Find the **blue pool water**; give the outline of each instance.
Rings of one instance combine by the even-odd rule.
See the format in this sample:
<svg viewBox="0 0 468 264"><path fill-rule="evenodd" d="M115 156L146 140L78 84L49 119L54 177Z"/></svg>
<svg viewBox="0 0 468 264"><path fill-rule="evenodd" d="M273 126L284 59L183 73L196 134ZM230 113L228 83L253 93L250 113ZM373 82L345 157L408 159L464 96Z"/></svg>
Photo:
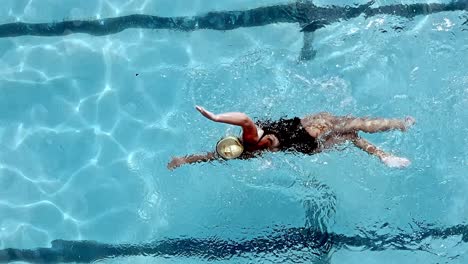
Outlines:
<svg viewBox="0 0 468 264"><path fill-rule="evenodd" d="M311 61L298 61L303 39L296 24L277 24L226 31L205 30L190 32L132 29L113 35L99 37L80 34L58 37L21 37L0 39L0 248L25 248L48 247L53 239L92 240L108 243L141 243L168 237L213 237L236 239L257 237L276 228L300 227L307 223L329 231L352 236L369 230L391 235L401 231L416 232L419 225L449 226L468 223L468 37L465 12L455 11L419 16L411 19L382 15L366 18L362 16L330 25L315 32L314 43L318 55ZM340 115L395 117L414 116L418 123L407 132L391 132L364 136L386 150L411 160L413 165L403 170L387 168L376 159L351 146L342 150L309 156L273 153L256 160L191 165L170 172L166 167L171 157L212 150L219 137L239 129L207 121L193 108L197 103L214 112L243 111L256 118L277 118L285 115L298 116L324 111ZM159 1L136 0L69 1L65 4L56 1L6 0L0 12L0 24L18 21L41 22L116 16L139 13L166 16L192 15L217 10L237 10L282 3L286 1ZM425 250L404 251L390 250L376 252L358 248L343 248L335 250L321 260L331 263L468 263L468 245L456 236L425 241ZM292 263L318 260L311 252L292 251L262 255L248 254L218 261L224 263ZM141 256L107 260L103 263L203 263L209 260L202 256L159 258ZM316 1L316 5L341 4L347 1ZM376 1L380 5L396 3L391 1Z"/></svg>

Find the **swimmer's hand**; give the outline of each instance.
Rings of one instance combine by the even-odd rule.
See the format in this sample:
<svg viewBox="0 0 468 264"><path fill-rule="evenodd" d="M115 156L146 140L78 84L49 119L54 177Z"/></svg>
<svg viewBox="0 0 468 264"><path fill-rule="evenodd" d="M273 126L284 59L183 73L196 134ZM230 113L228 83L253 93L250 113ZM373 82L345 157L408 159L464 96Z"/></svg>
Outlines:
<svg viewBox="0 0 468 264"><path fill-rule="evenodd" d="M382 162L386 164L388 167L395 168L403 168L407 167L411 164L410 160L406 159L406 158L389 155L389 156L382 157Z"/></svg>
<svg viewBox="0 0 468 264"><path fill-rule="evenodd" d="M173 157L171 161L168 163L167 167L169 170L173 170L178 167L186 163L185 159L180 157Z"/></svg>
<svg viewBox="0 0 468 264"><path fill-rule="evenodd" d="M208 153L200 154L195 154L182 157L173 157L171 161L168 163L167 168L171 170L172 170L185 164L188 164L202 162L206 162L211 161L216 159L216 156L214 152L206 152Z"/></svg>
<svg viewBox="0 0 468 264"><path fill-rule="evenodd" d="M205 117L213 121L217 121L217 115L207 110L202 107L197 105L195 108Z"/></svg>

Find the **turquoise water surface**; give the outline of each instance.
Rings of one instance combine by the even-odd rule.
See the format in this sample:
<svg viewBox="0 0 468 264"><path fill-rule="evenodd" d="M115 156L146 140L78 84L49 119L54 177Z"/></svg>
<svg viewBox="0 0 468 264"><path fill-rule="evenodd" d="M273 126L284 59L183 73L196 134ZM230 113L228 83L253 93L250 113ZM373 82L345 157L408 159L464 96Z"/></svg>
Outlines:
<svg viewBox="0 0 468 264"><path fill-rule="evenodd" d="M384 234L416 231L420 225L449 226L468 223L468 31L466 12L457 11L418 16L412 19L382 15L366 18L362 16L329 25L315 32L313 43L318 55L311 61L298 61L304 38L297 24L277 24L226 31L203 30L191 32L160 30L130 29L114 35L94 36L79 34L57 37L26 36L0 39L0 248L25 248L48 247L53 239L92 240L108 243L141 243L168 237L214 237L233 239L257 237L279 228L312 225L321 229L352 236L371 230ZM216 142L222 135L240 131L236 128L207 121L193 108L199 104L214 112L242 111L256 118L278 118L285 115L298 116L324 111L340 115L387 117L414 116L418 123L407 132L391 132L364 136L382 148L412 161L410 168L400 170L386 167L375 158L349 145L334 151L311 156L271 153L255 160L193 165L171 171L165 168L171 157L213 150ZM0 24L18 21L41 22L121 16L134 13L167 16L193 15L218 10L238 10L282 3L286 1L190 1L136 0L68 1L4 0L0 12ZM359 248L342 248L321 259L307 251L292 251L260 255L248 254L216 261L226 263L301 263L319 259L331 263L468 263L468 244L455 237L424 241L426 250L405 251L391 250L375 252ZM204 263L210 259L202 257L141 257L106 259L103 263ZM318 5L341 4L345 1L315 1ZM376 1L376 6L396 3L389 1Z"/></svg>

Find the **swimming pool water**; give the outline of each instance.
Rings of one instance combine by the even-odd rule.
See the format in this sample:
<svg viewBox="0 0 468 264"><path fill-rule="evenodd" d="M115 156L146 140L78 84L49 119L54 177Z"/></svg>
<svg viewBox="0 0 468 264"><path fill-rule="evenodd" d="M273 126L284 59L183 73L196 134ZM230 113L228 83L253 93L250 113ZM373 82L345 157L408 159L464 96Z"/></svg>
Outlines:
<svg viewBox="0 0 468 264"><path fill-rule="evenodd" d="M467 223L468 209L468 136L468 37L465 12L446 12L407 19L383 15L368 18L360 17L332 24L315 32L314 46L318 55L311 61L298 61L303 36L296 24L278 24L223 32L206 30L190 32L132 29L113 35L97 37L81 34L58 37L21 37L0 39L0 248L23 248L48 247L52 239L93 240L109 243L142 243L168 237L215 237L236 239L256 237L278 227L301 227L307 222L333 232L354 235L370 230L391 234L401 230L412 232L422 225L448 226ZM220 136L238 129L208 121L194 110L195 103L215 112L243 111L256 118L277 118L285 115L298 116L324 111L340 115L396 117L414 116L418 123L407 132L392 132L364 136L386 150L410 159L413 163L407 170L388 169L377 160L351 146L338 151L309 156L272 153L255 160L185 166L171 172L165 167L170 157L212 150ZM17 21L42 22L66 19L109 17L138 13L166 16L191 15L216 10L243 9L281 3L285 1L95 1L69 1L65 4L54 1L28 1L6 0L0 14L0 24ZM444 240L427 241L427 251L389 251L375 252L353 248L335 250L327 261L333 263L466 263L468 246L455 236ZM292 251L279 254L241 256L217 262L236 263L290 263L317 260L311 253ZM199 263L208 261L203 258L175 258L135 257L102 261L106 263ZM316 5L339 4L344 2L319 1ZM395 2L377 1L377 6ZM307 208L312 208L313 214L305 214Z"/></svg>

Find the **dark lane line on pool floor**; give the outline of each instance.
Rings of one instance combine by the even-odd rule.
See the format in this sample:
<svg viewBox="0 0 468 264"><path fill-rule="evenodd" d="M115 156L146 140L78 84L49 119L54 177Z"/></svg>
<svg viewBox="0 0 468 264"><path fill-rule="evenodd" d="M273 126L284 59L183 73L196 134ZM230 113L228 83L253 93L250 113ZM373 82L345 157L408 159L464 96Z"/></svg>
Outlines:
<svg viewBox="0 0 468 264"><path fill-rule="evenodd" d="M372 8L373 1L363 5L355 6L338 6L320 7L308 2L301 2L256 8L242 11L230 11L210 12L204 15L189 17L165 17L137 14L111 18L92 20L77 20L43 23L29 23L17 22L0 25L0 38L29 35L38 36L60 36L77 33L84 33L98 36L114 34L130 28L157 29L165 29L185 31L192 31L201 29L222 30L220 31L231 30L243 27L254 27L277 23L299 23L304 31L313 31L328 24L357 17L363 14L367 17L383 14L393 15L407 18L411 18L420 15L424 15L442 12L468 10L468 0L462 0L447 4L435 3L403 5L399 4L383 6Z"/></svg>
<svg viewBox="0 0 468 264"><path fill-rule="evenodd" d="M109 244L92 241L78 241L56 240L52 241L52 247L48 248L24 249L15 249L9 248L0 250L0 263L6 263L16 261L21 261L33 263L47 263L68 262L87 263L112 258L136 256L165 257L197 257L209 260L227 259L248 254L279 254L291 251L308 252L318 257L328 255L334 249L352 247L360 250L379 251L389 250L420 251L430 252L430 243L432 239L445 239L455 236L461 236L461 240L457 245L461 243L468 243L468 225L457 225L446 228L421 227L419 231L389 235L378 235L379 231L366 231L364 235L348 236L340 234L322 232L309 228L288 228L276 231L269 235L241 241L225 240L218 237L208 238L180 238L168 239L142 244Z"/></svg>
<svg viewBox="0 0 468 264"><path fill-rule="evenodd" d="M225 31L245 27L257 27L277 23L298 23L304 35L305 42L313 38L307 35L329 24L357 17L363 14L367 17L384 14L410 18L421 15L425 15L442 12L459 11L468 11L468 0L460 0L446 4L440 3L400 4L372 7L374 0L362 5L348 6L334 6L320 7L315 5L310 1L304 2L300 1L288 4L262 7L247 10L210 12L200 16L166 17L138 14L94 20L74 20L58 22L38 23L27 23L21 22L9 23L0 25L0 38L24 36L28 35L35 36L62 36L71 34L82 33L99 36L115 34L130 28L153 29L165 29L183 31L191 31L204 29ZM301 59L313 59L313 46L309 43L304 43Z"/></svg>

